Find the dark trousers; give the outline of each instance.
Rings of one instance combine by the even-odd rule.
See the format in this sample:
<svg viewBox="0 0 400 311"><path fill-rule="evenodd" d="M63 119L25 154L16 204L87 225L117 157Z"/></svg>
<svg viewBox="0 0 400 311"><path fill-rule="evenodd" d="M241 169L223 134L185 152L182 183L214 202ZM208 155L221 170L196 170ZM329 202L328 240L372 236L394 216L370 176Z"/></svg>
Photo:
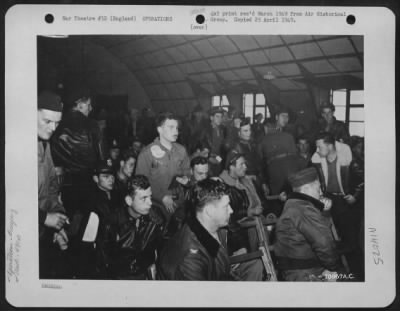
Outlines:
<svg viewBox="0 0 400 311"><path fill-rule="evenodd" d="M42 241L39 241L39 279L64 279L70 277L69 265L68 264L66 252L59 249L57 245Z"/></svg>

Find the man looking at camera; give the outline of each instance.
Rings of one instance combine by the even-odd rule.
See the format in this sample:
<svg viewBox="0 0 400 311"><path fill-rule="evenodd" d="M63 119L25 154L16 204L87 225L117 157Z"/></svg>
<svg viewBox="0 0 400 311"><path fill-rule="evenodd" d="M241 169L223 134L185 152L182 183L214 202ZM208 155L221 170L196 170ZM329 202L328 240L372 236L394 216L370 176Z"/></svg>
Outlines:
<svg viewBox="0 0 400 311"><path fill-rule="evenodd" d="M143 149L139 155L137 163L136 174L141 175L145 175L150 181L154 199L162 203L164 207L163 212L167 220L169 220L176 207L169 187L173 178L177 176L189 176L190 172L189 158L185 148L176 142L178 135L178 120L173 114L168 112L160 114L157 120L157 129L159 136L155 141Z"/></svg>
<svg viewBox="0 0 400 311"><path fill-rule="evenodd" d="M294 192L290 194L288 199L285 204L283 211L276 225L276 242L274 248L275 254L277 259L278 267L282 272L282 276L285 281L309 281L317 279L321 275L329 280L333 280L332 276L338 268L338 256L335 243L333 239L330 227L330 218L323 214L331 208L331 201L321 197L321 190L317 172L315 168L307 168L288 177Z"/></svg>
<svg viewBox="0 0 400 311"><path fill-rule="evenodd" d="M69 220L65 213L64 207L59 199L59 184L55 168L51 154L49 140L60 122L61 121L63 105L59 96L52 92L44 91L38 97L37 121L38 127L38 186L39 220L39 278L54 278L61 277L64 269L62 263L65 258L64 253L59 251L67 248L68 239L64 229Z"/></svg>

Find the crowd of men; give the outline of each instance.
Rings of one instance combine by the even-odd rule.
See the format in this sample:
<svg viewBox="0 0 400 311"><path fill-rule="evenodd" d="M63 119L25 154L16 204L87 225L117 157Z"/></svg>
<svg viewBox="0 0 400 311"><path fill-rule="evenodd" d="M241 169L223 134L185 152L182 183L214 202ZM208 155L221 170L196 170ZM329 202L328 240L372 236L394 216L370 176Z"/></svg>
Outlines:
<svg viewBox="0 0 400 311"><path fill-rule="evenodd" d="M275 222L270 241L275 266L280 280L297 281L334 280L336 274L346 271L350 279L363 280L364 145L362 137L350 137L345 124L334 118L334 106L326 104L321 105L321 121L316 128L294 130L290 125L290 111L283 106L274 117L263 121L263 115L257 115L253 123L242 115L215 107L206 112L198 105L187 120L168 112L153 116L145 108L141 117L134 115L129 131L110 131L111 125L92 118L92 98L89 92L80 91L65 100L52 91L42 91L38 97L39 274L40 278L178 280L233 280L262 281L268 278L261 258L255 258L234 264L229 263L231 256L249 253L258 249L259 243L255 228L238 227L241 219L260 217Z"/></svg>

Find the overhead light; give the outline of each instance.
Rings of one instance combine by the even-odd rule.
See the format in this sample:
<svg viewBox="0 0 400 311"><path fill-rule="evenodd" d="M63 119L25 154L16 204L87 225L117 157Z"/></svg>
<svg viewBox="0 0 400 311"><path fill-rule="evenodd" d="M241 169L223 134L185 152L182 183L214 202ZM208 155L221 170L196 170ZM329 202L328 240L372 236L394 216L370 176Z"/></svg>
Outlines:
<svg viewBox="0 0 400 311"><path fill-rule="evenodd" d="M267 74L266 74L262 77L267 80L271 80L276 78L276 76L271 73L273 72L268 71Z"/></svg>

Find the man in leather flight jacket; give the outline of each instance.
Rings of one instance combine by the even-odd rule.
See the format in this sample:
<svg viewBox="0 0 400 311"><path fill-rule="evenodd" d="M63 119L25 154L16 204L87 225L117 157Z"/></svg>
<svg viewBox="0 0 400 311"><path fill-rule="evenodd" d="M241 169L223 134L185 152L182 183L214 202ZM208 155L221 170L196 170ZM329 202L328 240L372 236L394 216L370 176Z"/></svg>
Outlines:
<svg viewBox="0 0 400 311"><path fill-rule="evenodd" d="M152 265L155 264L156 255L163 243L163 234L165 226L165 220L160 209L160 203L152 202L151 196L152 194L150 184L146 176L140 175L135 175L128 185L128 190L125 196L125 205L116 209L114 216L114 230L116 233L115 246L111 255L110 269L111 277L119 279L142 279L155 278L149 272Z"/></svg>
<svg viewBox="0 0 400 311"><path fill-rule="evenodd" d="M227 186L221 182L211 179L207 179L197 183L193 188L193 203L192 208L195 209L195 216L191 217L180 230L167 243L161 254L158 271L160 279L169 280L228 280L232 279L230 272L230 265L226 241L226 232L223 228L229 223L229 217L232 212L229 199Z"/></svg>

